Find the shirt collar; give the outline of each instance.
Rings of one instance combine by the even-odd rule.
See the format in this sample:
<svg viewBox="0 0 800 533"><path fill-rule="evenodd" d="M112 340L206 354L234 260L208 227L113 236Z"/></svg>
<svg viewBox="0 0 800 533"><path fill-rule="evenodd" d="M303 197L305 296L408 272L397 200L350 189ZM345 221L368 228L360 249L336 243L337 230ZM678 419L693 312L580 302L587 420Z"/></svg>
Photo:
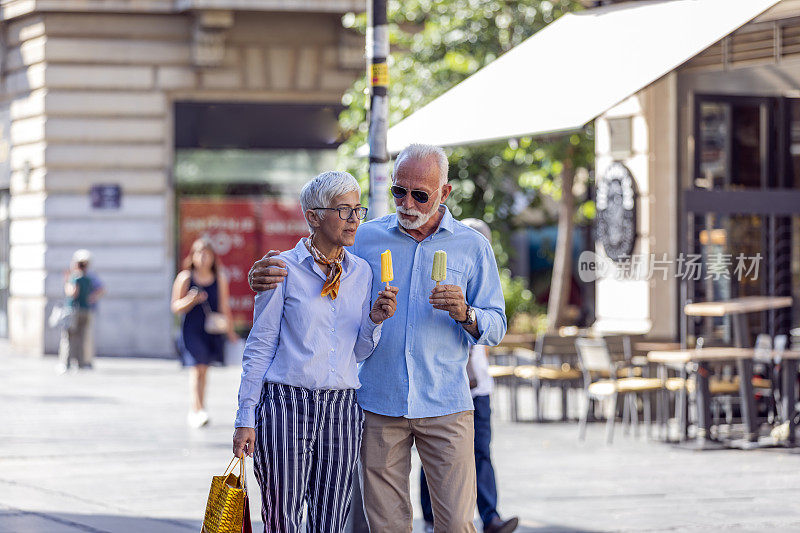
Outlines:
<svg viewBox="0 0 800 533"><path fill-rule="evenodd" d="M313 265L315 260L306 246L305 241L306 238L302 238L298 242L294 249L298 262L302 263L308 261ZM352 256L345 247L344 250L344 257L342 261L342 266L343 272L348 272L352 264Z"/></svg>
<svg viewBox="0 0 800 533"><path fill-rule="evenodd" d="M445 204L440 204L439 210L443 209L443 216L434 235L443 230L454 234L455 219ZM406 230L400 224L396 213L388 220L388 229L396 228L402 232L408 234Z"/></svg>

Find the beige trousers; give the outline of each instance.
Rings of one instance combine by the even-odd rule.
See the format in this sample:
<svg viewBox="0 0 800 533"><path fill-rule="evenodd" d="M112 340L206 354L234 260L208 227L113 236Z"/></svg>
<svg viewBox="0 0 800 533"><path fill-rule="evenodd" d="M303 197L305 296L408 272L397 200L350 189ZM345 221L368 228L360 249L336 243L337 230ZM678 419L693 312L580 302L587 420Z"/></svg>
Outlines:
<svg viewBox="0 0 800 533"><path fill-rule="evenodd" d="M474 533L473 517L476 504L476 485L473 411L467 411L436 417L412 419L385 416L365 411L364 431L361 452L363 475L363 492L365 509L371 531L383 533L410 533L412 529L412 507L410 495L411 447L415 443L423 465L429 486L434 514L434 528L437 533Z"/></svg>

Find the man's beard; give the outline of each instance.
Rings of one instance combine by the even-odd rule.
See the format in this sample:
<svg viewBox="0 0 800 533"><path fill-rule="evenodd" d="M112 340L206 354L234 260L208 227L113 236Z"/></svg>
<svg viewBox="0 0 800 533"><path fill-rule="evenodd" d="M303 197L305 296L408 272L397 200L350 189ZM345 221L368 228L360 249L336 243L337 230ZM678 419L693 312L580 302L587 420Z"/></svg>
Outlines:
<svg viewBox="0 0 800 533"><path fill-rule="evenodd" d="M438 204L435 204L436 208L432 209L429 213L423 213L413 208L407 209L401 206L396 207L397 213L418 217L414 221L410 221L398 216L398 221L401 226L408 230L414 230L418 229L427 223L434 215L438 210Z"/></svg>

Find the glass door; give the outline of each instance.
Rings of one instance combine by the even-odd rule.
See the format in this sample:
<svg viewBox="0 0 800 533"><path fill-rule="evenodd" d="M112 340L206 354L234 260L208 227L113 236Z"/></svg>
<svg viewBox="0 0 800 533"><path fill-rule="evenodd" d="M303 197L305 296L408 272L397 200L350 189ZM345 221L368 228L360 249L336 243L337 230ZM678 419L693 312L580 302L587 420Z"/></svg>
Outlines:
<svg viewBox="0 0 800 533"><path fill-rule="evenodd" d="M778 99L722 96L703 96L697 98L695 112L695 174L690 192L701 193L686 198L703 198L702 208L688 212L688 254L698 259L702 265L699 276L685 282L686 297L694 301L726 300L734 297L791 294L791 287L779 280L791 276L792 252L782 247L779 240L792 235L791 219L748 203L762 193L791 186L792 182L780 160L780 155L789 151L782 145L785 128L780 113L782 103ZM750 334L787 332L791 322L791 310L749 316ZM733 342L730 317L691 320L689 335L712 335L726 342Z"/></svg>

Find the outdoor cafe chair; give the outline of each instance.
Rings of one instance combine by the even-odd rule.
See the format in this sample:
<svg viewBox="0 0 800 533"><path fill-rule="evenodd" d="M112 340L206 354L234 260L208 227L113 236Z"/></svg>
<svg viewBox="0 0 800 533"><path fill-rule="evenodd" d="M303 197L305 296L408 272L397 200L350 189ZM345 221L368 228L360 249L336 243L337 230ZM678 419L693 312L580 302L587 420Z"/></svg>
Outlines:
<svg viewBox="0 0 800 533"><path fill-rule="evenodd" d="M709 382L709 392L711 396L712 416L713 424L718 426L721 421L720 411L724 410L726 423L730 426L733 422L733 404L740 404L740 376L734 374L734 364L724 364L721 369L718 376L712 376ZM767 334L758 334L754 345L755 353L754 361L762 367L760 371L770 376L773 367L771 354L772 346L772 338ZM752 382L754 389L758 389L762 395L766 397L768 413L770 418L774 419L776 410L773 387L775 380L753 375ZM693 393L694 382L690 381L687 385ZM701 337L698 341L700 349L704 345Z"/></svg>
<svg viewBox="0 0 800 533"><path fill-rule="evenodd" d="M785 423L791 413L784 413L781 398L781 381L780 376L782 359L780 354L786 350L788 341L788 336L784 334L774 336L773 345L773 349L775 353L772 363L771 374L772 396L775 408L775 414L778 420Z"/></svg>
<svg viewBox="0 0 800 533"><path fill-rule="evenodd" d="M680 372L680 376L668 377L668 366L661 365L665 373L660 375L665 385L665 394L674 394L674 412L679 421L682 434L686 434L690 416L689 405L695 404L696 380L694 376L689 376L688 373L693 364L687 363L682 363L673 368ZM713 376L709 379L709 393L711 397L713 424L718 426L721 419L720 413L724 410L726 423L731 424L733 412L732 404L738 401L739 382L737 377L732 375L732 370L729 365L722 368L721 375ZM664 435L668 434L667 427L669 415L667 405L657 408L657 416ZM697 337L694 349L702 350L706 342L703 337Z"/></svg>
<svg viewBox="0 0 800 533"><path fill-rule="evenodd" d="M540 422L544 420L544 399L546 390L552 388L560 389L561 397L561 421L567 421L569 412L569 391L580 386L580 382L582 375L579 369L573 336L566 336L555 333L546 333L537 336L534 351L527 350L528 357L534 359L532 364L518 366L515 370L515 374L522 382L530 385L533 389L535 421Z"/></svg>
<svg viewBox="0 0 800 533"><path fill-rule="evenodd" d="M606 439L609 444L613 442L613 434L616 417L619 395L625 399L632 396L634 409L630 416L638 418L638 410L635 401L638 395L649 394L663 389L663 381L657 378L633 377L618 377L619 372L626 365L625 361L614 362L609 351L605 340L601 338L577 338L575 343L583 375L586 399L586 409L582 411L580 420L579 435L580 440L585 440L586 428L589 412L592 407L590 400L607 401ZM650 422L650 414L646 408L644 412L645 424L649 426Z"/></svg>
<svg viewBox="0 0 800 533"><path fill-rule="evenodd" d="M515 422L519 420L517 396L520 383L520 378L515 375L515 370L522 365L529 365L533 363L533 351L520 345L502 345L489 349L490 364L489 373L498 389L505 388L508 392L509 419Z"/></svg>
<svg viewBox="0 0 800 533"><path fill-rule="evenodd" d="M641 356L636 354L633 347L644 339L644 334L633 334L608 332L595 334L595 335L603 338L614 362L620 361L617 373L617 378L642 377L649 378L649 363L646 356ZM639 435L638 417L632 415L638 409L635 395L628 395L623 403L622 411L623 431L627 435L632 427L635 436ZM649 395L643 395L642 402L642 408L648 418L651 411L651 404ZM647 437L651 436L651 426L647 423L646 427ZM601 377L608 377L607 372L602 372Z"/></svg>

